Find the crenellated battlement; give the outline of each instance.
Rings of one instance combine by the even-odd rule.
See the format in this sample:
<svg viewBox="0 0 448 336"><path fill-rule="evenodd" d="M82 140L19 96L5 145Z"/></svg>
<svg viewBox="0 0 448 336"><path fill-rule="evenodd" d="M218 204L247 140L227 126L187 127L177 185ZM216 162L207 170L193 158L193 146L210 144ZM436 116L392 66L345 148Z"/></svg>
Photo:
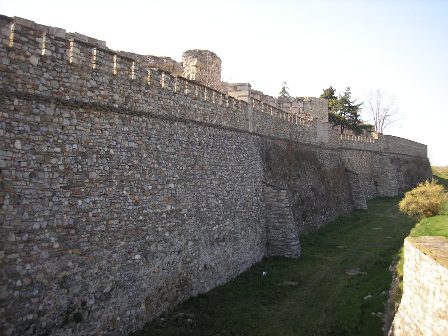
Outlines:
<svg viewBox="0 0 448 336"><path fill-rule="evenodd" d="M260 95L260 99L248 95L227 94L192 80L146 65L131 54L112 50L106 47L106 42L76 33L68 33L63 29L41 25L25 19L2 16L0 20L1 36L1 55L2 65L0 90L7 93L22 93L56 97L63 100L97 104L159 116L178 118L254 133L306 143L330 146L386 151L426 157L426 146L388 136L381 136L377 141L373 138L339 134L326 122L320 118L303 117L292 108L295 102L287 102L290 109L278 108ZM235 87L232 92L251 90L249 84ZM304 104L315 101L297 98Z"/></svg>
<svg viewBox="0 0 448 336"><path fill-rule="evenodd" d="M198 295L230 280L267 255L297 257L301 254L299 237L356 208L365 209L370 198L398 195L431 175L424 145L392 136L364 137L342 134L327 121L327 101L313 98L277 101L272 97L255 94L247 83L225 90L220 89L219 62L216 55L202 51L188 52L191 80L181 76L184 66L167 57L160 58L109 49L104 41L23 19L0 16L0 177L0 221L0 329L7 335L43 334L54 335L124 335L142 326L144 322L192 296ZM203 71L209 60L215 65L211 72ZM212 86L203 83L211 77Z"/></svg>
<svg viewBox="0 0 448 336"><path fill-rule="evenodd" d="M341 134L340 137L341 140L346 140L360 142L371 143L375 143L375 139L372 137L368 137L360 135L346 134Z"/></svg>

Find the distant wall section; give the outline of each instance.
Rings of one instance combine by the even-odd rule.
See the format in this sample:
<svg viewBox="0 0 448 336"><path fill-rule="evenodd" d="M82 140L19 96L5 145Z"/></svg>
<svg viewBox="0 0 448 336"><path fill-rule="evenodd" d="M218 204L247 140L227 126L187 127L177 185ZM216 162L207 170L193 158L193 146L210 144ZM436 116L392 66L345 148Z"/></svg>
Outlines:
<svg viewBox="0 0 448 336"><path fill-rule="evenodd" d="M232 83L227 85L227 91L229 95L237 99L248 102L252 99L261 103L281 110L291 115L306 119L317 119L322 122L327 123L328 121L328 102L326 99L310 97L277 97L277 98L264 94L263 92L252 89L250 83Z"/></svg>

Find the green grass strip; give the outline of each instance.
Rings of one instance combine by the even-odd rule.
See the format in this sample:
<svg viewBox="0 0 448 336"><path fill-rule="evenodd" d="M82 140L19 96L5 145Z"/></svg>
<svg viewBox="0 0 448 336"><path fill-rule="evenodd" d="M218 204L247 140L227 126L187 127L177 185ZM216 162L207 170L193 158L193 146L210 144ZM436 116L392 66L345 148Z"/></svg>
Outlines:
<svg viewBox="0 0 448 336"><path fill-rule="evenodd" d="M369 204L369 210L355 212L350 216L340 218L317 231L301 238L303 256L296 260L281 258L270 258L262 261L229 283L214 289L207 293L191 299L149 323L141 331L131 334L135 336L152 335L295 335L382 335L382 316L387 299L391 278L389 267L415 222L398 212L398 198L372 200ZM267 276L262 276L262 272L266 272Z"/></svg>

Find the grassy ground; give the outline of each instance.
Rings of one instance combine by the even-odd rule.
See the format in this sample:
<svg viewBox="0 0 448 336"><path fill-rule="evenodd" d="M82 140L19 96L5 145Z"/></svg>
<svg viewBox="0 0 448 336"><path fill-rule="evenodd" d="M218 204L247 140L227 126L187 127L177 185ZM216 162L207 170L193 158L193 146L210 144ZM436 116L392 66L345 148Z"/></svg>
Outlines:
<svg viewBox="0 0 448 336"><path fill-rule="evenodd" d="M382 316L391 280L389 266L415 222L398 213L398 198L376 199L369 203L369 211L357 211L353 215L339 219L316 232L301 238L303 256L297 260L290 260L282 258L272 258L264 260L226 285L217 288L204 295L193 298L178 306L171 312L166 314L146 325L144 329L130 335L222 335L382 335ZM267 276L262 276L262 272L267 272Z"/></svg>
<svg viewBox="0 0 448 336"><path fill-rule="evenodd" d="M448 201L443 206L441 213L438 215L422 219L410 232L410 236L416 237L423 236L443 236L448 238ZM403 283L402 285L404 260L403 249L401 249L398 255L397 264L396 262L395 270L399 280L397 285L398 289L395 293L393 299L395 305L397 308L401 299ZM432 167L434 176L433 176L439 183L443 185L446 191L448 191L448 167Z"/></svg>
<svg viewBox="0 0 448 336"><path fill-rule="evenodd" d="M432 167L433 175L435 179L437 179L440 184L444 185L446 191L447 190L448 192L448 166L444 167Z"/></svg>
<svg viewBox="0 0 448 336"><path fill-rule="evenodd" d="M414 237L423 236L443 236L448 238L448 203L446 203L442 211L439 215L423 219L412 229L410 235Z"/></svg>
<svg viewBox="0 0 448 336"><path fill-rule="evenodd" d="M439 215L431 217L426 218L420 221L412 230L410 235L414 237L421 236L444 236L448 238L448 201L443 206L443 207ZM433 167L434 178L438 181L438 183L443 185L446 191L448 192L448 167Z"/></svg>

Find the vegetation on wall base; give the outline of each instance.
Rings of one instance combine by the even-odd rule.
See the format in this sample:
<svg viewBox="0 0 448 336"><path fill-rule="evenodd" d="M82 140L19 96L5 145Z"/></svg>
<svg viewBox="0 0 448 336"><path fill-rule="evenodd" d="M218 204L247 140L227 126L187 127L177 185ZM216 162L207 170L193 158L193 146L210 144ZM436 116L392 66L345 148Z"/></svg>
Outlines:
<svg viewBox="0 0 448 336"><path fill-rule="evenodd" d="M144 329L131 335L137 336L150 335L376 335L382 335L384 310L391 278L389 267L404 239L415 222L398 212L398 198L386 198L369 201L369 210L356 212L349 216L340 218L315 232L301 238L303 257L296 260L281 258L272 258L263 260L231 282L185 302L146 325Z"/></svg>

